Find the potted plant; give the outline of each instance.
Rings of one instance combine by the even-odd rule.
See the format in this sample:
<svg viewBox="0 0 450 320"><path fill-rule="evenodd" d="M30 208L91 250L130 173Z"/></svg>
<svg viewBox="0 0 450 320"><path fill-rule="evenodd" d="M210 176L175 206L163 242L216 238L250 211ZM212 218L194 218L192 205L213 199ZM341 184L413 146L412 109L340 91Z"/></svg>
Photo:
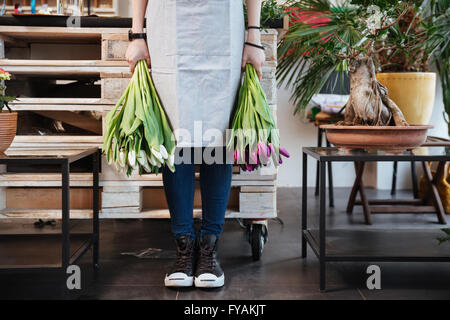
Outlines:
<svg viewBox="0 0 450 320"><path fill-rule="evenodd" d="M261 4L261 13L260 26L263 28L283 28L284 26L285 6L280 4L275 0L263 0ZM247 26L247 13L245 1L243 2L244 8L245 20Z"/></svg>
<svg viewBox="0 0 450 320"><path fill-rule="evenodd" d="M398 23L387 30L384 39L376 44L380 47L386 46L393 49L381 51L376 55L380 71L377 75L377 79L388 88L391 97L398 105L404 114L407 121L416 124L429 124L434 106L436 82L436 73L430 71L430 65L433 60L437 63L438 69L445 69L444 63L448 63L448 51L446 61L442 59L446 52L441 50L441 45L449 43L445 36L450 32L444 28L448 27L448 12L446 26L438 22L444 22L445 13L450 5L450 0L431 0L429 1L416 1L408 8L408 12L400 19ZM444 82L449 80L442 77Z"/></svg>
<svg viewBox="0 0 450 320"><path fill-rule="evenodd" d="M382 44L388 31L398 24L401 19L408 13L413 5L413 1L405 1L379 0L375 1L357 0L339 2L339 6L324 0L305 0L301 1L289 1L289 5L310 18L294 23L279 45L279 66L277 73L279 81L293 87L292 99L296 105L296 111L304 110L315 93L319 92L333 71L350 72L350 96L345 108L345 120L337 125L323 126L327 131L327 136L330 142L338 146L353 147L377 147L392 151L398 151L418 146L424 142L429 126L417 126L408 124L396 103L389 97L388 90L376 79L376 67L374 57L382 52L396 49Z"/></svg>
<svg viewBox="0 0 450 320"><path fill-rule="evenodd" d="M13 112L12 111L8 104L16 98L14 97L6 96L6 88L5 81L10 80L11 74L0 68L0 154L4 153L4 152L11 144L16 134L17 124L17 113Z"/></svg>

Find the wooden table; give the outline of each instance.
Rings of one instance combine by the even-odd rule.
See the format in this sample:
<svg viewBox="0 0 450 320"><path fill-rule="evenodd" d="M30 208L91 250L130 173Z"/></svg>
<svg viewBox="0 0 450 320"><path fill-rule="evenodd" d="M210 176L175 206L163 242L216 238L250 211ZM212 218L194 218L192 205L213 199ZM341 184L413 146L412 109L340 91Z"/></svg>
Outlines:
<svg viewBox="0 0 450 320"><path fill-rule="evenodd" d="M429 165L427 161L421 161L424 172L424 176L429 187L429 192L423 200L418 198L417 180L415 170L415 158L412 153L411 161L413 181L414 190L413 188L414 199L378 199L376 200L368 199L362 179L365 166L365 162L355 162L355 166L356 176L350 196L348 201L347 212L351 214L355 205L362 205L366 224L372 224L372 214L387 214L391 213L400 214L415 213L419 214L426 213L435 213L440 224L446 224L445 211L437 188L437 184L443 177L445 173L445 169L446 161L439 161L435 175L433 176ZM450 142L449 140L434 137L428 137L426 142L422 147L450 147ZM361 201L356 201L356 197L359 191ZM393 164L397 164L396 160ZM396 173L394 170L394 178ZM431 201L432 205L428 205Z"/></svg>

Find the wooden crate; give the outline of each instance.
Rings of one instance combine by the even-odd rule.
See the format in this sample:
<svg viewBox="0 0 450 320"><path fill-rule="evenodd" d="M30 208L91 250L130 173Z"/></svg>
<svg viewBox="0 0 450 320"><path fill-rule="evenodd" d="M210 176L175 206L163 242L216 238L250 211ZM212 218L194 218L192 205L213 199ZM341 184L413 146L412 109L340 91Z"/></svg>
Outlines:
<svg viewBox="0 0 450 320"><path fill-rule="evenodd" d="M5 48L6 58L0 60L0 65L18 77L61 77L65 79L96 79L101 88L99 96L87 98L73 97L62 98L48 97L44 98L36 97L23 98L11 104L17 111L41 113L59 119L65 120L75 125L83 118L68 119L70 112L89 111L101 115L104 127L104 117L115 104L125 89L131 77L124 55L128 44L127 37L128 29L108 28L8 27L0 26L0 48ZM169 217L162 188L162 175L132 175L129 179L125 174L117 172L113 166L109 166L103 156L100 183L102 190L101 218L165 218ZM268 167L250 173L234 168L231 193L227 218L271 218L276 216L276 168ZM59 174L49 173L32 174L20 173L6 173L4 167L0 171L0 197L0 217L43 218L59 218L61 213L55 203L37 209L33 208L33 203L17 205L20 200L18 195L28 192L37 195L46 191L58 199L57 189L61 184ZM101 134L85 136L17 136L9 150L9 154L38 154L44 151L83 149L94 146L101 147L103 139ZM262 35L263 44L266 48L266 63L263 69L262 84L272 109L276 117L276 82L275 78L277 30L265 30ZM96 48L91 56L96 58L90 59L89 53L83 52L83 59L45 60L45 52L40 54L38 59L31 58L38 55L33 52L33 43L54 43L56 47L63 44L84 44ZM88 188L93 182L90 174L76 173L71 176L71 187L75 188L72 200L82 205L72 207L71 216L81 218L90 216L89 201L76 200L80 197L90 197ZM202 213L198 189L196 193L194 214L198 216ZM64 112L62 115L55 112Z"/></svg>

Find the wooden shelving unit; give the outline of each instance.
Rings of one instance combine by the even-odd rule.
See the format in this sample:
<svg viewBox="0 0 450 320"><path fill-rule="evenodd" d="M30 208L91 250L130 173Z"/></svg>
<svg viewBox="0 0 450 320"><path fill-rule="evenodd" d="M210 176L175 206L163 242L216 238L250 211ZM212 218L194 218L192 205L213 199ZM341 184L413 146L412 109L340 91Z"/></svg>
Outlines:
<svg viewBox="0 0 450 320"><path fill-rule="evenodd" d="M118 4L119 0L91 0L91 13L100 16L118 16ZM23 13L31 13L30 0L6 0L6 14L14 13L14 4L19 3L22 5ZM51 9L52 9L52 13L56 13L56 0L36 0L36 11L37 13L43 4L48 4ZM84 0L84 13L87 14L87 2L88 1Z"/></svg>
<svg viewBox="0 0 450 320"><path fill-rule="evenodd" d="M40 154L47 152L101 147L103 140L104 117L115 104L127 85L131 75L124 57L127 46L127 28L75 28L53 27L0 26L0 48L5 48L3 57L0 49L0 66L13 74L14 79L9 82L8 94L21 96L10 106L19 112L19 131L12 145L8 150L7 154ZM101 218L164 218L169 217L162 190L162 175L135 175L129 178L108 165L103 156L100 180L101 191ZM41 207L41 199L56 199L61 177L50 170L39 174L16 171L12 168L0 167L0 218L58 218L61 212L54 208ZM276 171L272 166L252 173L241 172L236 167L233 174L232 189L227 216L243 218L271 218L276 216ZM274 113L276 109L276 84L275 79L277 30L267 30L262 34L267 59L263 72L262 83ZM70 214L75 218L85 218L89 216L89 187L92 182L91 174L83 173L83 163L73 168L77 171L71 175L71 188L75 191L71 197L73 210ZM195 201L195 214L201 214L200 197L197 190ZM54 133L55 124L62 125L66 131ZM33 196L24 197L28 193Z"/></svg>

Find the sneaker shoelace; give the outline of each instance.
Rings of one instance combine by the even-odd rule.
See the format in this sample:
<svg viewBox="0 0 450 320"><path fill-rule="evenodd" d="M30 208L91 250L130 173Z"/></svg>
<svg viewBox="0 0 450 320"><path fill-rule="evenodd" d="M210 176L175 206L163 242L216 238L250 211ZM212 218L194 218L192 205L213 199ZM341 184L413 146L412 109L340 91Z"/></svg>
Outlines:
<svg viewBox="0 0 450 320"><path fill-rule="evenodd" d="M178 253L177 258L175 264L175 268L179 270L184 270L191 266L192 261L191 256L192 252L190 248L186 248L186 249L182 251L180 250Z"/></svg>
<svg viewBox="0 0 450 320"><path fill-rule="evenodd" d="M216 265L216 260L214 256L214 250L212 249L206 249L200 248L200 254L201 258L199 260L199 269L202 270L210 271L215 269Z"/></svg>

